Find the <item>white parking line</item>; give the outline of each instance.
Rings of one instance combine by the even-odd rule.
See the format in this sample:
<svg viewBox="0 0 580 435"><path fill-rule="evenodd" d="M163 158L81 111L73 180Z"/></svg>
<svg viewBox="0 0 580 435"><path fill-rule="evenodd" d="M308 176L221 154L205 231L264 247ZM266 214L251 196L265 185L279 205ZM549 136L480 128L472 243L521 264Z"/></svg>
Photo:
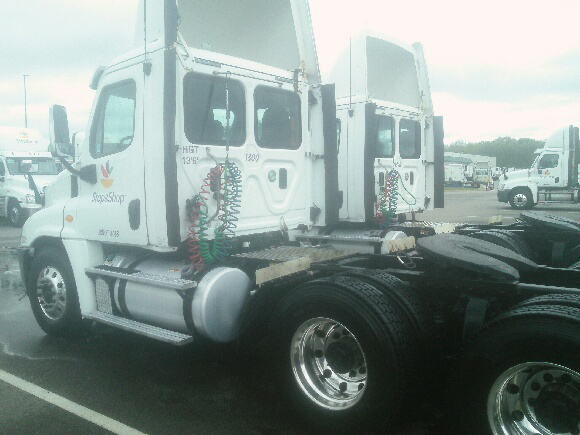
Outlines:
<svg viewBox="0 0 580 435"><path fill-rule="evenodd" d="M23 391L41 399L60 408L116 434L145 435L139 431L110 418L75 403L65 398L44 389L4 371L0 369L0 380L5 382Z"/></svg>

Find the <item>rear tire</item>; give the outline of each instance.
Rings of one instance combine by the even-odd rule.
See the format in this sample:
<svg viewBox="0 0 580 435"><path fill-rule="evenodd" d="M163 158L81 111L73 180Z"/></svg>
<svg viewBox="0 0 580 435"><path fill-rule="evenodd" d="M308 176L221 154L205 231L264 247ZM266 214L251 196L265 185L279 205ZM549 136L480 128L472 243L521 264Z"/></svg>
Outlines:
<svg viewBox="0 0 580 435"><path fill-rule="evenodd" d="M280 390L284 395L289 406L320 429L344 431L361 429L378 421L385 425L392 424L398 415L409 390L409 364L415 354L415 343L402 313L392 306L381 292L372 286L354 278L342 276L332 278L315 280L304 285L285 297L276 313L273 325L278 345L275 355L280 356Z"/></svg>
<svg viewBox="0 0 580 435"><path fill-rule="evenodd" d="M505 230L483 230L469 235L471 237L487 241L511 250L516 253L530 260L534 261L534 256L530 247L526 242L521 235L512 233L512 232Z"/></svg>
<svg viewBox="0 0 580 435"><path fill-rule="evenodd" d="M522 301L512 308L513 309L524 307L536 306L540 305L561 306L566 306L580 309L580 295L576 294L552 294L548 295L544 295L535 297Z"/></svg>
<svg viewBox="0 0 580 435"><path fill-rule="evenodd" d="M85 327L82 321L76 286L71 266L63 250L52 247L44 247L33 257L28 280L28 294L34 315L39 325L47 335L60 336L75 335L84 331Z"/></svg>
<svg viewBox="0 0 580 435"><path fill-rule="evenodd" d="M490 321L467 349L460 362L455 405L457 412L456 419L461 426L461 433L477 434L502 433L576 433L580 419L578 400L580 396L580 309L564 306L539 305L519 308L505 313Z"/></svg>
<svg viewBox="0 0 580 435"><path fill-rule="evenodd" d="M509 194L509 202L512 208L522 210L526 209L530 209L534 206L532 196L528 189L516 188Z"/></svg>

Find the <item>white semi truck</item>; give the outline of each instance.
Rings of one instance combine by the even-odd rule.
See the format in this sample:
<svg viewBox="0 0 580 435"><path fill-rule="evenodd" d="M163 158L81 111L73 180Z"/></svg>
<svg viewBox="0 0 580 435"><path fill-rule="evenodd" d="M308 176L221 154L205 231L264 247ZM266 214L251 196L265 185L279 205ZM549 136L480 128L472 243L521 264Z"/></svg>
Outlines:
<svg viewBox="0 0 580 435"><path fill-rule="evenodd" d="M427 67L421 44L417 42L411 46L379 34L364 32L352 39L333 68L328 80L336 85L337 122L339 134L339 189L344 195L344 204L340 211L340 220L352 222L367 222L372 219L384 220L394 215L443 207L442 173L435 176L435 169L443 170L441 165L436 165L434 152L435 130L442 136L441 118L434 118ZM435 178L440 181L436 187Z"/></svg>
<svg viewBox="0 0 580 435"><path fill-rule="evenodd" d="M22 232L20 267L35 318L45 333L62 337L101 323L180 346L197 340L254 345L253 359L272 375L283 402L312 426L335 431L389 430L406 409L434 391L453 391L457 402L454 432L497 431L575 432L578 423L577 404L580 387L580 323L579 294L580 228L576 222L529 212L514 226L459 227L454 234L437 234L428 224L361 221L369 204L352 215L340 215L348 198L340 195L336 105L333 85L321 85L307 1L297 0L173 1L142 2L135 48L95 73L96 98L77 160L72 166L64 157L72 153L65 109L54 105L50 122L53 150L67 168L45 192L45 207L26 222ZM432 148L443 145L421 141L421 155L437 154ZM362 179L373 174L354 161ZM423 207L429 206L425 197L417 196ZM446 377L449 367L457 376Z"/></svg>
<svg viewBox="0 0 580 435"><path fill-rule="evenodd" d="M518 209L529 209L539 203L559 203L568 202L576 204L580 201L580 148L578 127L570 126L559 130L548 138L543 148L536 151L537 155L530 169L511 171L500 177L497 195L499 202L509 202L512 207Z"/></svg>
<svg viewBox="0 0 580 435"><path fill-rule="evenodd" d="M28 128L6 127L0 127L0 217L6 217L12 226L20 227L28 217L39 210L41 206L37 201L34 190L30 187L29 178L33 177L41 195L45 187L55 179L59 171L54 158L48 151L48 140L43 138L38 131Z"/></svg>

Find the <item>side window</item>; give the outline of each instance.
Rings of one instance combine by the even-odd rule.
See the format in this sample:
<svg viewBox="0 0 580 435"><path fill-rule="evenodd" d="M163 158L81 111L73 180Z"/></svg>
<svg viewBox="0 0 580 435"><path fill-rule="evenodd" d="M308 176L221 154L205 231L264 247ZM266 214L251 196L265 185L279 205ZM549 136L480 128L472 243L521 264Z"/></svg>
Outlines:
<svg viewBox="0 0 580 435"><path fill-rule="evenodd" d="M5 176L5 169L4 164L1 160L0 162L0 176Z"/></svg>
<svg viewBox="0 0 580 435"><path fill-rule="evenodd" d="M230 129L229 144L233 146L241 146L246 140L246 119L245 92L242 84L238 81L216 76L204 75L196 73L188 73L184 79L184 123L185 135L190 143L204 145L226 145L227 114L226 103L226 83L227 83L229 106L229 123Z"/></svg>
<svg viewBox="0 0 580 435"><path fill-rule="evenodd" d="M399 152L401 158L412 159L419 158L421 154L421 130L420 123L417 121L405 119L401 119L399 125Z"/></svg>
<svg viewBox="0 0 580 435"><path fill-rule="evenodd" d="M134 134L135 124L135 116L136 86L134 81L126 81L121 83L105 87L101 94L91 129L90 144L90 155L95 158L117 153L126 149L132 142Z"/></svg>
<svg viewBox="0 0 580 435"><path fill-rule="evenodd" d="M302 138L301 139L300 98L294 92L262 86L257 87L254 95L255 103L254 126L254 131L257 144L262 148L295 150L300 147Z"/></svg>
<svg viewBox="0 0 580 435"><path fill-rule="evenodd" d="M545 169L556 168L558 165L559 156L556 154L547 154L543 156L542 156L538 164L538 169Z"/></svg>
<svg viewBox="0 0 580 435"><path fill-rule="evenodd" d="M379 116L377 118L377 132L375 144L376 143L375 158L394 157L394 141L395 123L393 118L389 116Z"/></svg>

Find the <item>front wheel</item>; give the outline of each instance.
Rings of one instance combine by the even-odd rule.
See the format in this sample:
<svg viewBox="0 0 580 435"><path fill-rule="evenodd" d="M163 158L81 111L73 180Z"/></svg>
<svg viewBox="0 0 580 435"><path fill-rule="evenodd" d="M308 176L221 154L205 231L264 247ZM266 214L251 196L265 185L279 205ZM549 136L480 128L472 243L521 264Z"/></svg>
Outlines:
<svg viewBox="0 0 580 435"><path fill-rule="evenodd" d="M77 291L71 266L63 250L52 247L40 249L33 258L28 281L28 293L32 310L39 325L47 334L57 336L72 335L79 332L83 329Z"/></svg>
<svg viewBox="0 0 580 435"><path fill-rule="evenodd" d="M290 407L319 429L344 431L365 428L380 419L381 424L389 424L393 422L411 389L409 367L414 355L413 333L401 312L390 304L383 294L373 286L351 277L338 276L331 279L322 279L311 282L294 291L284 299L274 319L274 327L278 347L276 354L280 359L280 391Z"/></svg>
<svg viewBox="0 0 580 435"><path fill-rule="evenodd" d="M15 200L11 200L8 209L8 219L10 223L13 227L20 227L24 224L25 218L24 213L20 205Z"/></svg>
<svg viewBox="0 0 580 435"><path fill-rule="evenodd" d="M455 398L456 419L461 425L461 433L480 434L578 434L580 426L580 309L571 306L533 305L514 309L495 318L486 325L479 336L470 345L461 359Z"/></svg>
<svg viewBox="0 0 580 435"><path fill-rule="evenodd" d="M533 199L530 192L524 189L518 188L511 192L509 196L509 201L512 208L517 209L531 209L533 205Z"/></svg>

